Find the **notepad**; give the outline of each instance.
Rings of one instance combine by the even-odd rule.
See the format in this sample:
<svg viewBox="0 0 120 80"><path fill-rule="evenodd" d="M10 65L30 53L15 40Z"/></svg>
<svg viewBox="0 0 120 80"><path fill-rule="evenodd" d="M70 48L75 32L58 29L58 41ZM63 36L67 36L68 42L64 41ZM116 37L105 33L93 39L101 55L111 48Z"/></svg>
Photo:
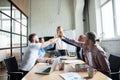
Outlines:
<svg viewBox="0 0 120 80"><path fill-rule="evenodd" d="M80 63L80 60L66 60L65 63Z"/></svg>
<svg viewBox="0 0 120 80"><path fill-rule="evenodd" d="M64 73L59 75L65 80L85 80L85 79L76 73L74 72L67 72L69 73Z"/></svg>

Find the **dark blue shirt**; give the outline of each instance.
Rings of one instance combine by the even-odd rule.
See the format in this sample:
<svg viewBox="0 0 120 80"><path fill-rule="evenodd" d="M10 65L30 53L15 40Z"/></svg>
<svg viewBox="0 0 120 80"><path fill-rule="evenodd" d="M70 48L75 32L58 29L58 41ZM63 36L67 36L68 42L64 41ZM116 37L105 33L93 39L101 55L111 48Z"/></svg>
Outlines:
<svg viewBox="0 0 120 80"><path fill-rule="evenodd" d="M70 42L66 39L63 39L61 40L67 43L76 47L76 51L78 59L80 59L84 61L85 61L85 58L84 57L82 48L75 45ZM82 52L80 54L80 49Z"/></svg>

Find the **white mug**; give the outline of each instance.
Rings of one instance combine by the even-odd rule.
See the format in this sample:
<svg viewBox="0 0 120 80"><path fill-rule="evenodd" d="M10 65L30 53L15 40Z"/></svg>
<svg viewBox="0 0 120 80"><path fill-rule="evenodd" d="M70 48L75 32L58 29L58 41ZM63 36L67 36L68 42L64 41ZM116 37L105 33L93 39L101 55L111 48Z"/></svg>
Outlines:
<svg viewBox="0 0 120 80"><path fill-rule="evenodd" d="M94 74L94 69L92 67L88 67L87 70L89 79L90 78L92 78Z"/></svg>

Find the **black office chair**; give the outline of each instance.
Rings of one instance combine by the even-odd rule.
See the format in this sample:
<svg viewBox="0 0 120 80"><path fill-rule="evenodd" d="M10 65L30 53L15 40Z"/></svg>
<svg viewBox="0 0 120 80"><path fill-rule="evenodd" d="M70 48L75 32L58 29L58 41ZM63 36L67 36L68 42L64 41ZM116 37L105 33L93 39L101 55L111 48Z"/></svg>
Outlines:
<svg viewBox="0 0 120 80"><path fill-rule="evenodd" d="M54 51L56 56L58 57L61 56L66 56L67 54L67 50L61 49L63 50L56 50Z"/></svg>
<svg viewBox="0 0 120 80"><path fill-rule="evenodd" d="M6 66L8 73L7 71L8 75L10 75L10 80L21 80L23 76L23 72L19 72L18 65L15 57L13 56L14 57L10 57L6 59L4 59Z"/></svg>
<svg viewBox="0 0 120 80"><path fill-rule="evenodd" d="M112 79L115 80L120 80L119 76L120 72L120 57L110 54L109 59L111 72L110 74Z"/></svg>

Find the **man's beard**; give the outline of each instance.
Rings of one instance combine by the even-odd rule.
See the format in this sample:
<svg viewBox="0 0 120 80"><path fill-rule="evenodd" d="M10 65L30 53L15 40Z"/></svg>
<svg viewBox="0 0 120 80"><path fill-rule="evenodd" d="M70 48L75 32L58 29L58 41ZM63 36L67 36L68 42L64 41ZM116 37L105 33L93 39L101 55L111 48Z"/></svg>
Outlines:
<svg viewBox="0 0 120 80"><path fill-rule="evenodd" d="M37 43L39 43L39 41L34 42Z"/></svg>

